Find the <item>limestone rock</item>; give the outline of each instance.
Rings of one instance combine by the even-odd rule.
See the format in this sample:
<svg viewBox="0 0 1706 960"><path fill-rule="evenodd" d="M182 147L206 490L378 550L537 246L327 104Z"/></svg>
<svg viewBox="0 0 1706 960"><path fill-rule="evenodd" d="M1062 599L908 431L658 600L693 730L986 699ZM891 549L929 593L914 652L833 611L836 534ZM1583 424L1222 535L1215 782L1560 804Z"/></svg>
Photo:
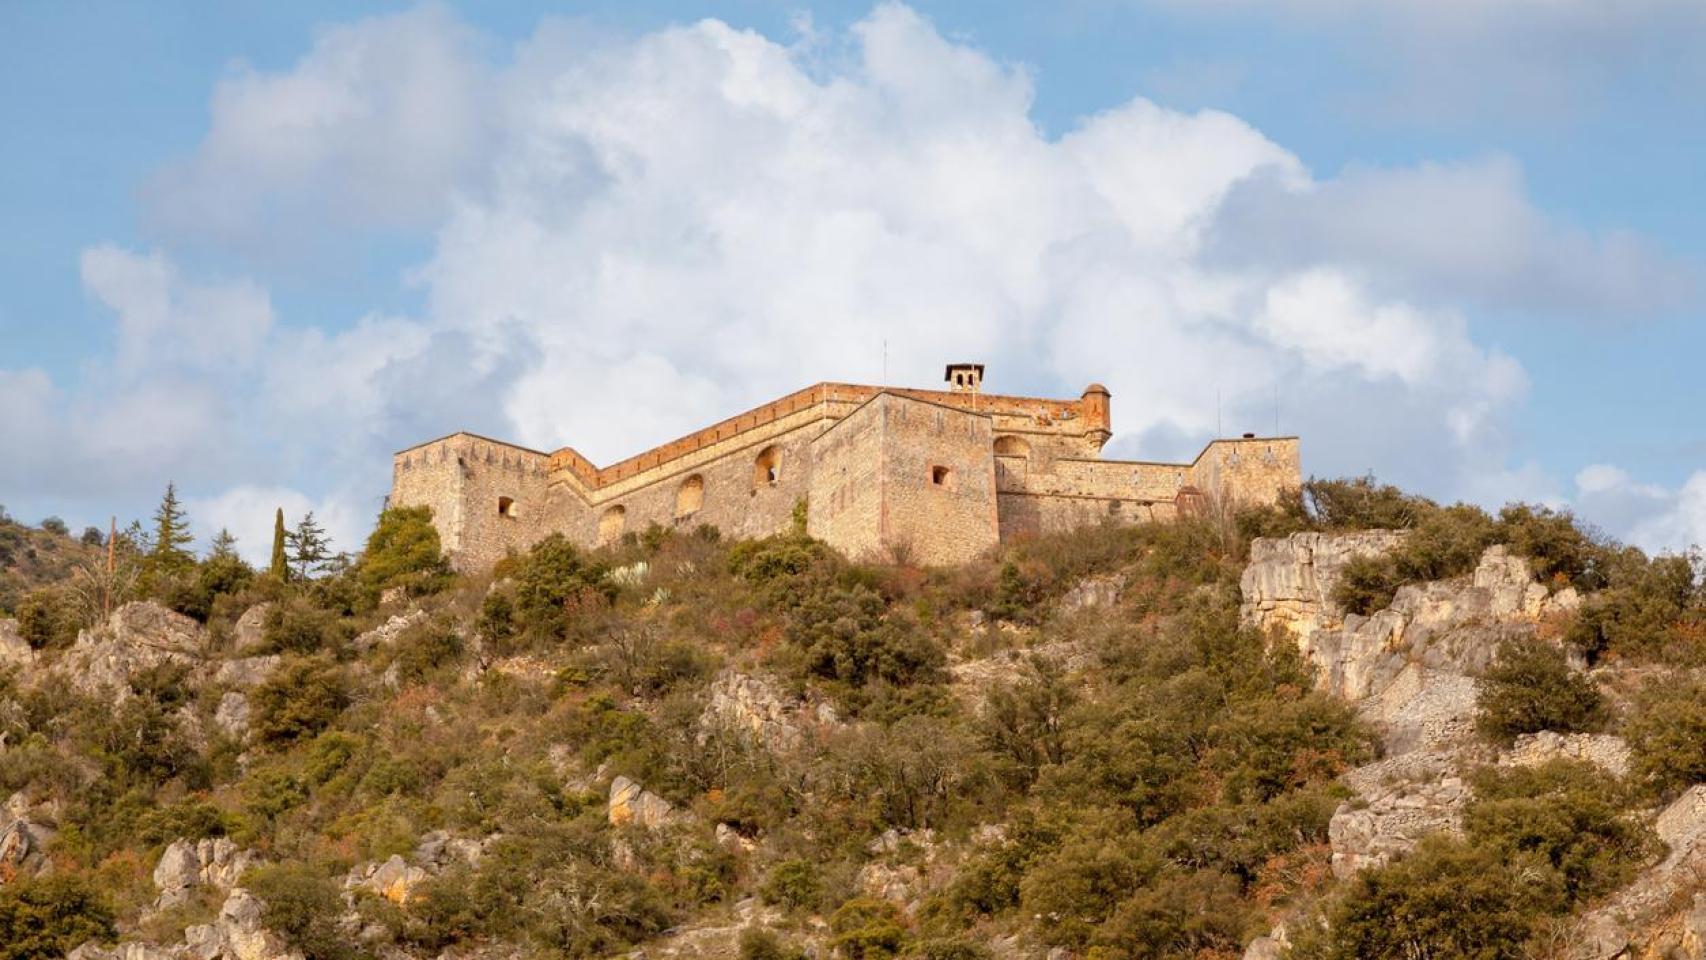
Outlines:
<svg viewBox="0 0 1706 960"><path fill-rule="evenodd" d="M1628 744L1621 737L1599 734L1561 734L1549 731L1542 731L1537 733L1518 736L1510 750L1500 757L1499 762L1501 766L1537 766L1557 758L1566 758L1595 764L1614 776L1621 777L1627 774L1630 756Z"/></svg>
<svg viewBox="0 0 1706 960"><path fill-rule="evenodd" d="M221 663L214 675L214 681L221 685L241 690L253 689L265 682L281 661L280 655L259 655L228 660Z"/></svg>
<svg viewBox="0 0 1706 960"><path fill-rule="evenodd" d="M405 631L416 624L425 620L428 616L426 611L418 609L406 613L393 615L382 624L357 636L352 643L357 652L365 652L374 648L391 644Z"/></svg>
<svg viewBox="0 0 1706 960"><path fill-rule="evenodd" d="M247 736L250 722L250 706L247 696L237 691L227 691L221 698L214 715L214 723L229 736L241 740Z"/></svg>
<svg viewBox="0 0 1706 960"><path fill-rule="evenodd" d="M218 918L212 923L191 926L185 930L185 944L175 952L191 960L303 960L300 951L290 947L281 936L265 928L261 922L265 904L241 887L232 890L225 900Z"/></svg>
<svg viewBox="0 0 1706 960"><path fill-rule="evenodd" d="M1632 949L1636 935L1661 929L1665 917L1681 905L1697 904L1702 875L1706 877L1706 784L1695 785L1657 815L1652 827L1669 850L1665 858L1639 875L1634 881L1581 918L1577 928L1577 960L1608 960ZM1683 915L1678 938L1685 937L1688 923L1693 922L1691 913Z"/></svg>
<svg viewBox="0 0 1706 960"><path fill-rule="evenodd" d="M472 866L478 863L492 843L499 838L501 834L493 834L481 840L454 837L446 831L436 830L422 836L414 853L414 859L431 872L436 872L451 864L459 862Z"/></svg>
<svg viewBox="0 0 1706 960"><path fill-rule="evenodd" d="M705 736L718 727L737 731L774 753L798 748L806 740L809 729L822 722L822 718L812 715L804 702L789 696L769 679L732 670L724 670L710 686L707 704L700 718L701 735Z"/></svg>
<svg viewBox="0 0 1706 960"><path fill-rule="evenodd" d="M9 618L0 618L0 668L11 667L27 667L35 661L35 652L19 634L16 621Z"/></svg>
<svg viewBox="0 0 1706 960"><path fill-rule="evenodd" d="M1059 605L1061 610L1069 612L1112 606L1117 600L1126 583L1126 578L1119 574L1086 577L1079 581L1060 598Z"/></svg>
<svg viewBox="0 0 1706 960"><path fill-rule="evenodd" d="M170 844L162 855L153 874L153 880L159 892L157 907L166 908L186 901L197 887L210 887L222 891L230 891L236 886L244 872L259 862L259 858L249 851L238 848L231 839L220 837L194 841L179 839Z"/></svg>
<svg viewBox="0 0 1706 960"><path fill-rule="evenodd" d="M56 835L54 810L50 808L32 808L21 791L12 795L0 809L0 884L8 883L21 876L35 876L47 868L46 848Z"/></svg>
<svg viewBox="0 0 1706 960"><path fill-rule="evenodd" d="M1258 538L1251 543L1250 560L1241 578L1245 620L1260 629L1282 627L1304 642L1318 629L1339 626L1343 614L1330 599L1346 564L1356 557L1380 555L1402 542L1404 534L1396 531L1373 530L1346 534L1300 533L1284 538Z"/></svg>
<svg viewBox="0 0 1706 960"><path fill-rule="evenodd" d="M75 644L55 666L79 691L91 694L106 690L121 698L128 696L130 678L143 671L169 662L193 667L201 661L203 648L202 628L194 621L151 601L129 602L113 612L106 622L81 632Z"/></svg>
<svg viewBox="0 0 1706 960"><path fill-rule="evenodd" d="M238 619L233 628L233 640L237 651L246 651L260 648L263 643L263 635L267 616L274 605L270 600L250 606Z"/></svg>
<svg viewBox="0 0 1706 960"><path fill-rule="evenodd" d="M91 942L83 944L66 955L67 960L177 960L173 953L155 944L138 941L130 941L107 947Z"/></svg>
<svg viewBox="0 0 1706 960"><path fill-rule="evenodd" d="M1284 946L1272 936L1265 935L1256 938L1248 946L1243 956L1243 960L1280 960L1284 953Z"/></svg>
<svg viewBox="0 0 1706 960"><path fill-rule="evenodd" d="M430 877L429 872L424 868L408 864L400 855L394 855L380 864L369 863L352 870L345 884L345 889L365 888L393 903L400 905L408 903L414 896L419 885Z"/></svg>
<svg viewBox="0 0 1706 960"><path fill-rule="evenodd" d="M631 824L649 829L658 829L673 821L678 815L670 803L652 792L646 790L638 783L624 776L617 776L611 784L607 806L607 815L610 824L617 826Z"/></svg>

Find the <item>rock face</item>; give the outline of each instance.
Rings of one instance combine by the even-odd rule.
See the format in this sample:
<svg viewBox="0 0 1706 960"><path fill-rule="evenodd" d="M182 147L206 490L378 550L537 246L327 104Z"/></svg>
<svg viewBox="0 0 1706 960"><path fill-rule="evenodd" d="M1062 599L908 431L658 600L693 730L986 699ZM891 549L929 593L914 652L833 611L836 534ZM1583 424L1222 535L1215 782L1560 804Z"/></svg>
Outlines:
<svg viewBox="0 0 1706 960"><path fill-rule="evenodd" d="M251 605L237 620L233 629L233 638L237 651L248 651L261 647L267 615L274 605L271 601Z"/></svg>
<svg viewBox="0 0 1706 960"><path fill-rule="evenodd" d="M27 667L35 660L35 652L19 634L16 621L9 618L2 618L0 622L0 668L9 667Z"/></svg>
<svg viewBox="0 0 1706 960"><path fill-rule="evenodd" d="M1499 545L1486 549L1470 577L1401 587L1388 607L1367 616L1344 613L1330 598L1346 564L1356 557L1378 554L1402 543L1403 535L1386 530L1339 535L1305 533L1282 539L1257 539L1242 579L1244 622L1289 637L1318 669L1319 687L1356 704L1360 715L1380 731L1387 758L1344 776L1359 795L1336 812L1330 825L1333 871L1342 877L1406 852L1428 833L1457 829L1467 791L1456 770L1480 748L1473 738L1477 701L1476 675L1489 666L1502 640L1534 636L1538 623L1580 604L1572 589L1552 594L1535 580L1526 561ZM1519 746L1517 762L1537 762L1551 754L1579 755L1615 769L1620 762L1616 746L1598 738L1536 739Z"/></svg>
<svg viewBox="0 0 1706 960"><path fill-rule="evenodd" d="M607 806L608 822L615 826L631 824L649 829L658 829L673 821L677 815L672 805L661 797L645 789L639 784L624 776L617 776L611 784Z"/></svg>
<svg viewBox="0 0 1706 960"><path fill-rule="evenodd" d="M707 734L717 727L738 731L772 752L784 752L801 746L815 727L836 722L834 712L825 705L815 710L803 701L789 696L768 679L727 669L716 678L710 689L708 702L700 718L701 729Z"/></svg>
<svg viewBox="0 0 1706 960"><path fill-rule="evenodd" d="M47 867L46 848L58 832L36 812L31 810L23 795L19 793L12 796L0 810L0 885L21 877L35 876Z"/></svg>
<svg viewBox="0 0 1706 960"><path fill-rule="evenodd" d="M242 693L235 691L229 691L223 694L214 714L214 722L223 732L232 737L241 740L247 736L250 720L250 705L247 697Z"/></svg>
<svg viewBox="0 0 1706 960"><path fill-rule="evenodd" d="M301 952L289 946L280 935L264 927L262 920L265 904L243 888L234 888L227 895L217 919L210 923L193 925L185 929L183 943L167 946L133 941L106 948L93 943L84 944L68 954L68 960L304 960Z"/></svg>
<svg viewBox="0 0 1706 960"><path fill-rule="evenodd" d="M1706 938L1706 895L1700 892L1701 878L1706 875L1706 783L1691 788L1659 814L1652 826L1668 850L1668 855L1601 906L1585 914L1579 921L1576 956L1580 960L1606 960L1630 955L1699 957ZM1675 938L1675 952L1650 949L1636 954L1630 931L1656 931ZM1667 926L1665 917L1680 908L1681 916Z"/></svg>
<svg viewBox="0 0 1706 960"><path fill-rule="evenodd" d="M261 655L231 659L220 664L213 678L215 682L225 686L243 690L253 689L263 683L277 667L281 661L280 655Z"/></svg>
<svg viewBox="0 0 1706 960"><path fill-rule="evenodd" d="M384 623L357 636L351 643L357 652L365 652L374 648L391 644L405 631L416 624L425 620L428 616L426 611L418 609L407 613L393 615Z"/></svg>
<svg viewBox="0 0 1706 960"><path fill-rule="evenodd" d="M1059 606L1062 611L1074 612L1111 606L1117 602L1120 592L1125 588L1126 580L1124 575L1115 574L1087 577L1079 581L1060 598Z"/></svg>
<svg viewBox="0 0 1706 960"><path fill-rule="evenodd" d="M209 887L222 891L229 891L235 887L245 871L259 862L259 858L249 851L240 849L229 838L209 838L196 841L180 839L170 844L162 855L153 874L153 880L159 892L156 908L170 907L187 901L198 887Z"/></svg>
<svg viewBox="0 0 1706 960"><path fill-rule="evenodd" d="M112 613L106 622L81 633L73 646L55 667L81 692L92 694L105 690L120 697L127 696L129 680L142 671L165 664L179 664L192 668L201 662L203 654L202 629L195 621L150 601L127 603Z"/></svg>
<svg viewBox="0 0 1706 960"><path fill-rule="evenodd" d="M375 864L371 863L351 871L350 877L346 881L346 889L364 887L391 902L400 905L406 904L414 897L417 887L431 875L426 869L408 864L400 855L394 855L381 863Z"/></svg>

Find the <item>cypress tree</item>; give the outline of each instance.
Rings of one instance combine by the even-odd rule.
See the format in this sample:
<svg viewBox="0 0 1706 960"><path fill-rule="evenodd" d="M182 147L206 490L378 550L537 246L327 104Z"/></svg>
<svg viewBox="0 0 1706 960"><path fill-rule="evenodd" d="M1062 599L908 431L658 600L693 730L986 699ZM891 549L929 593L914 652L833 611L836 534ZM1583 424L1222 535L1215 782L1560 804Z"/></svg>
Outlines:
<svg viewBox="0 0 1706 960"><path fill-rule="evenodd" d="M289 580L289 571L286 554L286 530L282 508L278 508L275 515L275 523L269 570L271 575L281 580Z"/></svg>

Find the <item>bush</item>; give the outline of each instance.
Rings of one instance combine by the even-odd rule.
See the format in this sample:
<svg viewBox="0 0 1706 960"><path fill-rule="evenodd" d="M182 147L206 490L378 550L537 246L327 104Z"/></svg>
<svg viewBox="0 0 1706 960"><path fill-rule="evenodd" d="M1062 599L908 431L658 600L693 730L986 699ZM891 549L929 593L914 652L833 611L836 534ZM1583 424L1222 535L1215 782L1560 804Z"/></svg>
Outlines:
<svg viewBox="0 0 1706 960"><path fill-rule="evenodd" d="M1395 564L1390 557L1383 555L1358 555L1347 562L1341 570L1340 577L1331 594L1331 599L1346 612L1366 616L1390 605L1401 582Z"/></svg>
<svg viewBox="0 0 1706 960"><path fill-rule="evenodd" d="M1371 475L1352 479L1328 479L1312 478L1303 484L1303 503L1318 527L1330 530L1369 529L1407 529L1415 525L1425 513L1436 506L1431 500L1409 495L1396 487L1377 483Z"/></svg>
<svg viewBox="0 0 1706 960"><path fill-rule="evenodd" d="M1605 556L1602 567L1610 586L1588 597L1565 638L1594 662L1612 656L1640 660L1665 662L1690 667L1706 664L1706 587L1701 580L1698 556L1665 556L1649 560L1634 547Z"/></svg>
<svg viewBox="0 0 1706 960"><path fill-rule="evenodd" d="M463 641L452 626L437 620L430 620L407 629L397 638L393 647L391 661L401 681L413 683L425 680L437 669L456 660L463 653Z"/></svg>
<svg viewBox="0 0 1706 960"><path fill-rule="evenodd" d="M908 960L991 960L993 955L990 950L982 945L956 938L932 938L914 942L906 951L904 955Z"/></svg>
<svg viewBox="0 0 1706 960"><path fill-rule="evenodd" d="M1638 695L1623 731L1631 751L1631 774L1662 796L1667 796L1695 783L1706 782L1706 679L1679 677L1651 682Z"/></svg>
<svg viewBox="0 0 1706 960"><path fill-rule="evenodd" d="M87 625L87 618L80 606L68 591L54 587L42 587L30 592L18 606L16 616L19 635L35 650L67 647L74 643L80 630Z"/></svg>
<svg viewBox="0 0 1706 960"><path fill-rule="evenodd" d="M1385 867L1364 870L1356 876L1347 895L1332 912L1327 942L1296 951L1300 957L1320 956L1329 960L1411 960L1422 956L1435 960L1520 960L1528 955L1524 948L1543 915L1532 880L1506 864L1500 853L1437 836L1427 839L1409 855Z"/></svg>
<svg viewBox="0 0 1706 960"><path fill-rule="evenodd" d="M261 633L262 653L275 653L314 654L324 650L335 649L342 639L338 618L331 612L314 605L302 598L273 603L266 612Z"/></svg>
<svg viewBox="0 0 1706 960"><path fill-rule="evenodd" d="M823 886L819 867L814 862L801 859L780 861L769 873L760 889L760 894L765 902L784 906L796 910L813 911L820 905L823 895Z"/></svg>
<svg viewBox="0 0 1706 960"><path fill-rule="evenodd" d="M112 911L101 896L80 877L55 875L36 879L16 879L0 888L0 960L56 960L88 940L110 940L116 933Z"/></svg>
<svg viewBox="0 0 1706 960"><path fill-rule="evenodd" d="M243 883L255 896L264 901L263 923L302 951L306 960L342 960L355 956L355 951L338 929L338 917L344 912L339 883L314 868L304 863L281 863L254 868L245 875Z"/></svg>
<svg viewBox="0 0 1706 960"><path fill-rule="evenodd" d="M1484 735L1507 744L1517 736L1544 730L1563 733L1599 730L1607 720L1603 697L1590 679L1572 670L1562 649L1540 641L1504 643L1493 666L1482 679L1476 728Z"/></svg>
<svg viewBox="0 0 1706 960"><path fill-rule="evenodd" d="M1464 826L1467 837L1477 849L1495 851L1511 863L1556 872L1561 898L1550 906L1557 914L1626 884L1643 861L1658 849L1656 839L1646 827L1622 815L1621 807L1629 798L1618 782L1591 764L1557 759L1539 768L1485 769L1474 776L1474 798L1464 812Z"/></svg>
<svg viewBox="0 0 1706 960"><path fill-rule="evenodd" d="M910 939L897 907L888 901L864 897L847 900L831 917L832 946L845 960L885 960L898 956Z"/></svg>
<svg viewBox="0 0 1706 960"><path fill-rule="evenodd" d="M40 526L46 532L60 536L69 536L69 531L68 527L64 520L56 516L50 516L42 521Z"/></svg>
<svg viewBox="0 0 1706 960"><path fill-rule="evenodd" d="M252 702L254 712L253 730L263 742L277 744L288 743L317 734L331 724L350 702L341 671L334 663L323 657L291 658L253 692Z"/></svg>
<svg viewBox="0 0 1706 960"><path fill-rule="evenodd" d="M742 930L738 948L738 960L807 960L807 954L800 948L786 943L775 933L765 928L750 926Z"/></svg>
<svg viewBox="0 0 1706 960"><path fill-rule="evenodd" d="M362 585L373 599L391 587L402 587L413 596L425 595L442 589L450 580L450 567L442 553L439 535L432 521L431 507L391 507L382 512L375 528L369 537L357 569L357 575Z"/></svg>
<svg viewBox="0 0 1706 960"><path fill-rule="evenodd" d="M568 636L570 607L575 606L600 605L614 599L618 589L609 579L604 565L587 560L575 545L560 534L552 534L533 546L527 554L518 559L514 575L514 622L519 629L534 639L560 641Z"/></svg>

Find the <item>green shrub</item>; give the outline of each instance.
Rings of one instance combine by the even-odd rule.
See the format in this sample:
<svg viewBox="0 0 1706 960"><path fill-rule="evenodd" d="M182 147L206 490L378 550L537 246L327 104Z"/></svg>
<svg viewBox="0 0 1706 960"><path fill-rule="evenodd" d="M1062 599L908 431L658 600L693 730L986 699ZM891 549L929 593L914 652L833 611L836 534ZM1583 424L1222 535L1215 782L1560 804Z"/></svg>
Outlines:
<svg viewBox="0 0 1706 960"><path fill-rule="evenodd" d="M277 653L312 654L336 648L342 639L337 615L302 598L274 603L268 608L261 631L262 653Z"/></svg>
<svg viewBox="0 0 1706 960"><path fill-rule="evenodd" d="M741 931L738 948L738 960L807 960L807 954L800 948L784 942L776 933L762 927L750 926Z"/></svg>
<svg viewBox="0 0 1706 960"><path fill-rule="evenodd" d="M1588 597L1565 639L1584 653L1592 663L1610 657L1663 662L1690 668L1706 664L1706 588L1698 569L1698 556L1663 556L1649 560L1636 548L1606 554L1603 567L1610 586Z"/></svg>
<svg viewBox="0 0 1706 960"><path fill-rule="evenodd" d="M1591 764L1558 759L1538 768L1484 769L1474 776L1474 798L1464 811L1464 826L1467 837L1477 849L1495 851L1511 862L1555 871L1562 899L1551 906L1557 914L1624 885L1658 846L1649 829L1621 813L1629 797L1617 781Z"/></svg>
<svg viewBox="0 0 1706 960"><path fill-rule="evenodd" d="M338 919L343 911L340 884L308 864L287 862L254 868L244 876L244 885L264 903L263 923L302 951L307 960L343 960L356 956L355 950L338 928Z"/></svg>
<svg viewBox="0 0 1706 960"><path fill-rule="evenodd" d="M1508 865L1500 853L1437 836L1427 839L1409 855L1388 866L1364 870L1355 877L1347 894L1332 912L1327 941L1315 948L1297 951L1301 957L1321 956L1327 960L1413 960L1419 956L1436 960L1521 960L1529 955L1524 948L1543 917L1544 891L1535 891L1535 880Z"/></svg>
<svg viewBox="0 0 1706 960"><path fill-rule="evenodd" d="M1604 562L1606 548L1581 529L1573 515L1568 512L1514 503L1503 508L1499 515L1500 539L1511 546L1513 551L1527 557L1534 572L1544 582L1571 583L1581 589L1596 589L1604 585Z"/></svg>
<svg viewBox="0 0 1706 960"><path fill-rule="evenodd" d="M1562 733L1599 730L1605 723L1606 711L1602 696L1589 678L1572 670L1562 649L1540 641L1505 643L1500 649L1497 660L1481 680L1477 728L1488 737L1507 744L1519 735L1547 730Z"/></svg>
<svg viewBox="0 0 1706 960"><path fill-rule="evenodd" d="M536 543L528 553L517 559L514 575L514 621L521 631L538 640L561 641L568 636L571 607L597 606L615 599L617 589L602 564L589 561L574 544L560 534L553 534Z"/></svg>
<svg viewBox="0 0 1706 960"><path fill-rule="evenodd" d="M377 598L384 590L402 586L409 594L418 596L436 592L448 584L451 574L449 565L442 553L439 535L432 521L431 507L392 507L383 511L367 542L357 569L358 579L371 597Z"/></svg>
<svg viewBox="0 0 1706 960"><path fill-rule="evenodd" d="M871 588L856 584L825 584L800 596L788 619L786 631L787 642L803 655L805 669L813 675L858 687L875 680L901 686L937 679L946 657L939 644L906 618L890 612L883 598Z"/></svg>
<svg viewBox="0 0 1706 960"><path fill-rule="evenodd" d="M1360 555L1354 557L1341 568L1340 577L1331 594L1331 599L1346 612L1366 616L1390 605L1400 583L1395 562L1386 555Z"/></svg>
<svg viewBox="0 0 1706 960"><path fill-rule="evenodd" d="M907 948L904 955L909 960L990 960L994 956L989 949L981 945L957 938L930 938L917 941Z"/></svg>
<svg viewBox="0 0 1706 960"><path fill-rule="evenodd" d="M79 630L88 625L86 616L74 597L67 590L56 587L44 587L31 591L19 604L16 611L18 635L36 650L67 647L76 641Z"/></svg>
<svg viewBox="0 0 1706 960"><path fill-rule="evenodd" d="M110 940L116 933L112 911L102 897L82 877L55 875L34 879L16 879L0 888L0 960L58 960L75 947L89 940Z"/></svg>
<svg viewBox="0 0 1706 960"><path fill-rule="evenodd" d="M290 658L253 692L251 699L254 715L253 730L262 742L277 744L287 743L317 734L331 724L350 702L341 670L326 657Z"/></svg>
<svg viewBox="0 0 1706 960"><path fill-rule="evenodd" d="M411 683L424 681L436 670L457 660L463 654L463 641L452 625L438 620L429 620L411 627L397 637L391 652L391 661L401 681Z"/></svg>
<svg viewBox="0 0 1706 960"><path fill-rule="evenodd" d="M886 960L900 955L910 938L897 907L888 901L865 897L848 900L830 918L831 945L844 960Z"/></svg>
<svg viewBox="0 0 1706 960"><path fill-rule="evenodd" d="M1309 514L1319 528L1330 530L1351 529L1407 529L1415 525L1425 513L1436 507L1432 501L1407 494L1396 487L1377 483L1371 475L1357 478L1337 479L1312 478L1303 484L1302 498Z"/></svg>
<svg viewBox="0 0 1706 960"><path fill-rule="evenodd" d="M780 905L794 910L813 911L821 904L824 890L819 867L814 862L802 859L781 861L770 871L760 889L760 893L765 902Z"/></svg>
<svg viewBox="0 0 1706 960"><path fill-rule="evenodd" d="M1631 749L1631 774L1659 794L1667 796L1692 784L1706 781L1706 680L1696 677L1677 677L1651 682L1639 693L1622 732Z"/></svg>

